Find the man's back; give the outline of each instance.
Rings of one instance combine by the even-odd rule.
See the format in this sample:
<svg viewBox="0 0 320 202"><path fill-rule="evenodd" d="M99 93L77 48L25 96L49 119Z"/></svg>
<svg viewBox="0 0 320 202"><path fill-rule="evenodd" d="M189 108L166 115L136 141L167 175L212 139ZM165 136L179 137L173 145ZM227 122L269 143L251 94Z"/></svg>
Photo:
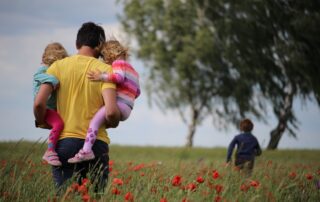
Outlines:
<svg viewBox="0 0 320 202"><path fill-rule="evenodd" d="M99 108L104 105L103 98L101 94L102 90L107 88L111 88L115 89L115 85L111 83L95 82L91 82L87 79L86 74L89 70L99 69L100 71L108 73L112 71L111 67L92 57L80 55L75 55L56 62L46 72L56 77L60 82L60 87L57 94L57 109L64 122L67 123L59 139L70 137L85 139L86 134L90 121ZM104 126L102 126L99 131L97 138L107 143L110 142L109 138L106 133Z"/></svg>

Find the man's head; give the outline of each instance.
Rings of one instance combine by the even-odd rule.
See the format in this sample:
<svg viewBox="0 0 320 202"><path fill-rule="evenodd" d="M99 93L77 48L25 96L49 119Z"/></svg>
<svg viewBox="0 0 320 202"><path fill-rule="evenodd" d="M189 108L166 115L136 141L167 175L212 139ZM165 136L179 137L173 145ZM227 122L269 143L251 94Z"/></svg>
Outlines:
<svg viewBox="0 0 320 202"><path fill-rule="evenodd" d="M251 120L249 119L245 119L241 121L240 124L240 130L244 132L250 132L252 131L254 126Z"/></svg>
<svg viewBox="0 0 320 202"><path fill-rule="evenodd" d="M83 24L82 24L81 28L78 31L76 42L76 46L78 50L79 49L83 46L87 46L93 49L96 49L100 47L105 40L105 33L102 27L92 22L87 22Z"/></svg>

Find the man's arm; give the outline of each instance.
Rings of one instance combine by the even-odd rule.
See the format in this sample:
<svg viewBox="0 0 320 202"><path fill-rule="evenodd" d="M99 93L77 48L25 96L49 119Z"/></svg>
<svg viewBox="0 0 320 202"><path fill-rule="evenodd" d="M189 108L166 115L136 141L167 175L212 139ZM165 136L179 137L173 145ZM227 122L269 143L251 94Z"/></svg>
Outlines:
<svg viewBox="0 0 320 202"><path fill-rule="evenodd" d="M120 112L117 105L116 98L116 90L114 89L108 88L102 90L102 94L104 101L106 109L106 113L105 116L106 120L106 124L107 128L114 128L118 126L120 119Z"/></svg>
<svg viewBox="0 0 320 202"><path fill-rule="evenodd" d="M33 108L36 121L39 124L44 124L45 122L46 107L46 103L49 97L53 90L53 88L51 84L45 83L43 84L41 84L39 91L35 99Z"/></svg>

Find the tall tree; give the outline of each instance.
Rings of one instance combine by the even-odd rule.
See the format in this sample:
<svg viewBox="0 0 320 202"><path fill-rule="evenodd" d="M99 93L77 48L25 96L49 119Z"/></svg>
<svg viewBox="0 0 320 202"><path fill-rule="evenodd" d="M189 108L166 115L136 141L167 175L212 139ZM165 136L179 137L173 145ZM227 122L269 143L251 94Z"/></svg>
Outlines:
<svg viewBox="0 0 320 202"><path fill-rule="evenodd" d="M320 72L319 64L320 56L320 39L318 35L320 27L319 1L314 0L310 1L276 0L257 1L247 0L238 1L232 0L193 0L189 1L181 0L130 0L123 1L125 10L121 19L126 31L135 36L139 44L138 57L149 63L148 73L150 82L149 89L150 97L163 109L178 110L182 118L189 127L187 145L192 147L192 140L197 127L205 117L211 116L217 121L236 123L241 117L251 115L259 119L263 113L263 105L265 101L270 103L278 120L278 124L270 133L269 149L276 149L284 132L288 131L291 136L296 137L297 120L292 106L295 99L300 98L304 100L314 97L320 104L320 81L317 77Z"/></svg>
<svg viewBox="0 0 320 202"><path fill-rule="evenodd" d="M127 32L135 36L138 42L139 47L137 51L137 56L147 62L149 80L148 91L151 98L164 110L178 110L183 120L188 126L188 130L186 146L192 147L193 143L193 138L196 132L196 128L206 116L212 116L215 122L222 123L230 122L235 123L241 118L249 113L259 117L259 105L255 104L260 99L252 99L253 91L249 82L239 82L240 78L232 69L228 61L224 59L223 45L218 39L216 30L208 20L205 15L205 10L198 5L196 1L190 1L172 0L168 1L158 0L151 0L147 1L139 0L132 0L128 1L123 1L124 5L124 13L121 17L122 24Z"/></svg>
<svg viewBox="0 0 320 202"><path fill-rule="evenodd" d="M225 41L228 54L226 58L235 68L241 77L251 81L251 83L258 85L258 89L266 99L270 100L275 114L278 119L278 124L270 133L270 141L268 145L268 149L276 149L283 134L287 130L291 136L296 137L295 130L297 127L297 120L294 114L292 107L294 99L299 97L305 100L310 98L314 95L319 104L319 79L314 75L319 75L319 39L318 35L320 26L319 15L319 1L310 1L306 2L286 0L249 1L251 0L237 1L225 1L203 1L202 6L207 10L206 15L208 19L214 23L221 41ZM247 71L247 66L251 67L251 71Z"/></svg>

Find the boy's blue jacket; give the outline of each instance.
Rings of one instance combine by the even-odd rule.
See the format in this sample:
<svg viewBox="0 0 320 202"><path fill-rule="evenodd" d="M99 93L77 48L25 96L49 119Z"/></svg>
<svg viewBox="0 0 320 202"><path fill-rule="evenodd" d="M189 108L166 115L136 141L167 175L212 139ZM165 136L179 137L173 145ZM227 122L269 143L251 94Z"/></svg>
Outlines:
<svg viewBox="0 0 320 202"><path fill-rule="evenodd" d="M229 162L231 159L232 154L235 146L237 145L236 158L240 158L248 160L253 160L255 157L256 156L261 154L261 150L260 146L256 137L254 136L249 132L245 133L242 133L238 135L235 136L231 142L228 148L227 158L227 162Z"/></svg>

